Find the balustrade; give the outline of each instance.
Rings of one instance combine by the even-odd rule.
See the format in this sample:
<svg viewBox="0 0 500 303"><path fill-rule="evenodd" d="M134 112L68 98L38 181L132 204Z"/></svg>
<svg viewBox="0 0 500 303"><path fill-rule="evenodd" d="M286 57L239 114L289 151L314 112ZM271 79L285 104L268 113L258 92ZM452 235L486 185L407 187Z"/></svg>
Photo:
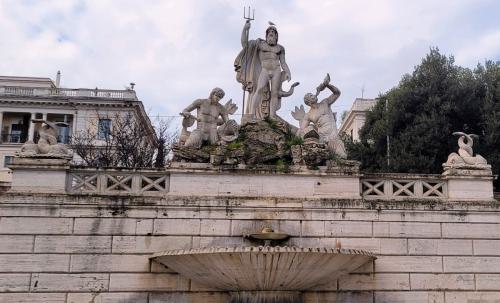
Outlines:
<svg viewBox="0 0 500 303"><path fill-rule="evenodd" d="M403 175L386 174L388 175L380 174L381 175L367 176L361 179L361 194L363 198L386 199L410 199L414 198L423 199L443 199L447 198L447 184L446 180L442 180L440 175L433 176Z"/></svg>
<svg viewBox="0 0 500 303"><path fill-rule="evenodd" d="M170 175L169 171L133 170L119 170L111 169L107 170L89 169L72 169L68 174L67 192L73 193L115 194L154 195L161 195L169 192ZM444 200L448 198L447 189L447 181L443 179L440 175L416 175L378 174L365 176L360 179L360 195L366 199L395 200L430 199Z"/></svg>
<svg viewBox="0 0 500 303"><path fill-rule="evenodd" d="M167 172L149 171L133 171L111 170L71 170L69 174L67 189L69 193L84 193L107 194L154 194L165 193L169 191L169 175Z"/></svg>
<svg viewBox="0 0 500 303"><path fill-rule="evenodd" d="M0 95L32 96L42 96L55 97L59 96L70 97L88 97L108 99L129 99L136 100L137 98L134 90L115 90L93 89L80 89L58 88L36 88L16 87L12 87L6 86L0 88Z"/></svg>

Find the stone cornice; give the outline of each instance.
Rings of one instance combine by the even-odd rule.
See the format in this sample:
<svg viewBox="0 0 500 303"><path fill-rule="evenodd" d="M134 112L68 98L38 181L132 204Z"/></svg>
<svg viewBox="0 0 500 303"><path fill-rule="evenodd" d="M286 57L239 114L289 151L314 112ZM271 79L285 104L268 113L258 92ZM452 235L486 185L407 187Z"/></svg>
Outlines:
<svg viewBox="0 0 500 303"><path fill-rule="evenodd" d="M45 97L35 97L25 98L2 96L0 99L0 105L4 104L15 105L19 105L24 107L32 105L40 106L41 105L69 106L102 107L130 107L133 105L137 105L141 103L140 101L136 101L124 99L106 100L99 98L85 97L81 97L76 100L72 98L62 97L47 98Z"/></svg>

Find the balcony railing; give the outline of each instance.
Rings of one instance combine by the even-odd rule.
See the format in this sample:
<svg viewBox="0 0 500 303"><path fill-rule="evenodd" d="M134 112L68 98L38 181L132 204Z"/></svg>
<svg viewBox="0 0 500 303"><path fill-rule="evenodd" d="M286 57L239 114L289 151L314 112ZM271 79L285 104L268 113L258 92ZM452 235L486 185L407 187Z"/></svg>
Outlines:
<svg viewBox="0 0 500 303"><path fill-rule="evenodd" d="M1 134L0 137L0 143L25 143L27 140L27 134ZM56 138L58 143L69 144L71 141L71 136L67 135L60 135ZM34 139L34 143L38 142L39 138L39 134L35 132Z"/></svg>
<svg viewBox="0 0 500 303"><path fill-rule="evenodd" d="M19 96L63 97L76 98L93 98L125 100L137 100L135 91L131 90L118 90L96 89L80 89L58 88L38 88L36 87L32 88L7 86L0 86L0 95Z"/></svg>
<svg viewBox="0 0 500 303"><path fill-rule="evenodd" d="M27 139L27 134L23 134L23 133L18 134L14 133L15 134L9 133L6 134L2 133L0 137L1 141L1 143L25 143Z"/></svg>

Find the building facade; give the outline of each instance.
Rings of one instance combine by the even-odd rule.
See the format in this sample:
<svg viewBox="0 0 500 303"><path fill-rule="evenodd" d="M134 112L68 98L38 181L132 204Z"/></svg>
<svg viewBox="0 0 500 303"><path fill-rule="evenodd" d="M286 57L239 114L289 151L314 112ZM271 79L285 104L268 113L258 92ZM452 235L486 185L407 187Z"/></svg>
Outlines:
<svg viewBox="0 0 500 303"><path fill-rule="evenodd" d="M31 119L41 119L54 122L65 122L69 125L60 129L60 134L58 141L62 143L69 143L72 135L77 132L90 129L97 132L97 138L102 137L111 130L113 117L131 114L154 133L151 123L144 109L142 102L138 100L135 91L131 89L122 90L71 88L61 88L52 80L48 78L0 76L0 123L1 129L0 144L0 181L11 181L11 175L8 167L11 163L14 155L27 140L36 141L39 124L32 123Z"/></svg>
<svg viewBox="0 0 500 303"><path fill-rule="evenodd" d="M359 131L363 126L366 120L366 116L367 112L373 108L378 101L375 99L369 99L357 98L354 102L350 110L347 114L343 120L339 130L339 133L347 135L351 137L353 141L359 141Z"/></svg>

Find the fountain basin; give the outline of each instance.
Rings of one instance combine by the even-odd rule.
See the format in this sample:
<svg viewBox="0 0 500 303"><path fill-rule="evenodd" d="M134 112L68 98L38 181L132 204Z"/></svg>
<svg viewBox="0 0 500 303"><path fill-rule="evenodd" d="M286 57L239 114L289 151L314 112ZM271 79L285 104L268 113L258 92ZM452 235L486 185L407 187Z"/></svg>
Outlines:
<svg viewBox="0 0 500 303"><path fill-rule="evenodd" d="M353 271L362 265L375 259L372 253L360 250L348 249L283 247L274 246L246 247L208 248L185 250L172 250L154 254L151 259L164 265L184 276L211 288L232 292L251 291L290 291L294 292L307 290L333 281L340 276Z"/></svg>

